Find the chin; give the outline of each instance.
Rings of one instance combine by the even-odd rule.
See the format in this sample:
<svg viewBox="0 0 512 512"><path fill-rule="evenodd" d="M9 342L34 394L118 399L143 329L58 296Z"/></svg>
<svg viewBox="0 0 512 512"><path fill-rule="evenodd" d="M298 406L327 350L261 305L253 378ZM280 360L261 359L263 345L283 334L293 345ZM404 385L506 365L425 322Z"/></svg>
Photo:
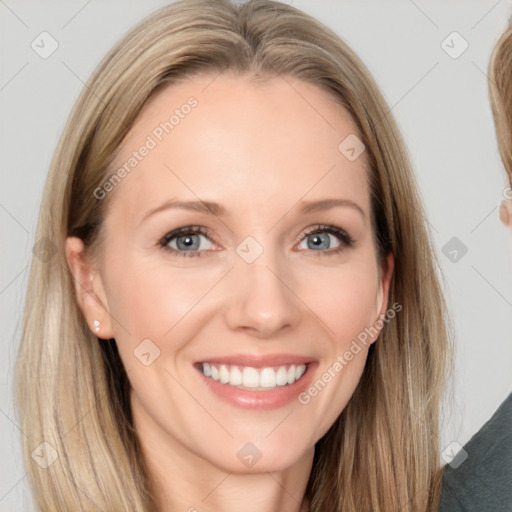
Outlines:
<svg viewBox="0 0 512 512"><path fill-rule="evenodd" d="M228 453L223 452L221 459L218 453L216 459L210 459L213 464L226 472L241 474L247 474L277 472L285 470L293 466L301 461L301 459L313 458L314 452L314 445L310 447L298 447L291 443L284 450L282 443L278 447L271 443L256 443L247 442L245 443L238 443L232 454L229 449Z"/></svg>

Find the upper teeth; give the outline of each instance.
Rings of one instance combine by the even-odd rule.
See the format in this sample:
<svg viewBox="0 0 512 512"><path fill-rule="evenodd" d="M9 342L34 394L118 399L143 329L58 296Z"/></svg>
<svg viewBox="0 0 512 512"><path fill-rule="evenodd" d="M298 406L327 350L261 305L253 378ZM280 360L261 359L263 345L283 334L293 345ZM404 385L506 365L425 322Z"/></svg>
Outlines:
<svg viewBox="0 0 512 512"><path fill-rule="evenodd" d="M224 384L229 384L233 386L241 386L251 388L273 388L293 383L302 377L306 370L306 364L275 367L267 367L259 369L251 367L242 367L223 364L214 364L206 362L202 364L203 375L209 377Z"/></svg>

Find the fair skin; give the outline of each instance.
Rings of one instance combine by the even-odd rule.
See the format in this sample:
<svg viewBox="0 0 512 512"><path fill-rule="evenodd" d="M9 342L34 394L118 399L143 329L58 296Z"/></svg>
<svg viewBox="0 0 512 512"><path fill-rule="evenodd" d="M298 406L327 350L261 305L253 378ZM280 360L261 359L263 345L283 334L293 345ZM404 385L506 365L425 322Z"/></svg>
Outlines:
<svg viewBox="0 0 512 512"><path fill-rule="evenodd" d="M501 202L500 207L499 213L500 219L505 226L511 230L512 230L512 199L506 199ZM512 191L512 183L507 190L507 194L510 195L510 191Z"/></svg>
<svg viewBox="0 0 512 512"><path fill-rule="evenodd" d="M224 74L220 76L198 76L162 90L148 102L127 137L115 164L120 167L170 113L193 95L199 103L113 190L104 224L105 241L94 263L84 256L82 241L68 237L65 253L75 278L79 304L92 331L103 339L114 338L130 380L133 415L161 511L300 512L312 465L315 445L335 421L351 397L364 369L369 346L378 336L369 337L367 345L306 405L295 398L272 408L240 407L223 399L206 384L208 380L194 364L237 354L258 356L282 354L307 357L312 363L302 378L313 383L347 350L355 338L385 313L394 260L388 255L386 268L379 267L370 218L370 203L364 154L352 163L337 149L342 139L357 131L349 115L321 89L298 80L275 78L255 84L249 78ZM212 213L173 207L151 214L147 213L172 199L179 201L215 201L226 211ZM195 242L195 255L183 258L158 244L167 233L185 226L203 226L209 233L184 235L163 242L182 253L189 251L186 243ZM250 235L264 251L249 264L236 249ZM161 352L147 367L133 353L145 338ZM257 447L262 457L250 468L236 455L248 442ZM302 203L336 198L344 201L343 205L301 213ZM340 237L317 226L334 226L342 230ZM95 331L94 320L100 320L100 332ZM248 390L251 396L262 391Z"/></svg>

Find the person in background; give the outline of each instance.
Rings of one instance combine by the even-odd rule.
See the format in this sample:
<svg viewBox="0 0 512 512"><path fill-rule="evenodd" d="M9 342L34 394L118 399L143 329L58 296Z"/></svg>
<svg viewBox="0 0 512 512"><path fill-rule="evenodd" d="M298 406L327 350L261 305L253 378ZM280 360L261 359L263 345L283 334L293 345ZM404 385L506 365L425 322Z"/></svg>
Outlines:
<svg viewBox="0 0 512 512"><path fill-rule="evenodd" d="M455 458L455 464L446 466L443 473L443 484L440 505L440 512L508 512L512 511L512 392L491 418L471 439L464 447L460 457L468 458L459 464ZM507 175L507 180L499 212L501 221L512 233L512 22L497 43L491 57L489 69L489 88L499 150Z"/></svg>

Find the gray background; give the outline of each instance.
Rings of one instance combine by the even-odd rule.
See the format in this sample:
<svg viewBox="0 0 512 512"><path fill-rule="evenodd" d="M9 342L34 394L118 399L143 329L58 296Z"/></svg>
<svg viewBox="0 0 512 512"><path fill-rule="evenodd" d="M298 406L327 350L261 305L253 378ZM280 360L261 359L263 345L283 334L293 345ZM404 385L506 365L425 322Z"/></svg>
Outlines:
<svg viewBox="0 0 512 512"><path fill-rule="evenodd" d="M441 450L455 442L462 445L478 430L512 389L512 237L498 221L498 208L506 188L505 175L499 159L488 98L486 73L490 53L512 11L509 0L453 1L412 0L388 1L326 1L296 0L291 4L308 12L335 30L362 58L377 81L401 127L413 161L439 255L456 335L456 371L445 402ZM0 271L0 304L3 354L0 365L0 511L31 510L26 474L20 461L19 436L24 435L16 425L11 398L13 366L20 333L20 320L41 194L51 157L71 108L85 82L101 58L127 29L166 1L132 2L88 0L57 2L0 0L0 152L1 156L0 219L2 243ZM52 55L43 60L30 46L42 31L47 31L60 45ZM457 59L445 52L442 42L456 30L470 46ZM456 261L450 260L448 241L454 237L467 248L467 253ZM451 52L460 53L463 41L452 36L444 45L452 46Z"/></svg>

